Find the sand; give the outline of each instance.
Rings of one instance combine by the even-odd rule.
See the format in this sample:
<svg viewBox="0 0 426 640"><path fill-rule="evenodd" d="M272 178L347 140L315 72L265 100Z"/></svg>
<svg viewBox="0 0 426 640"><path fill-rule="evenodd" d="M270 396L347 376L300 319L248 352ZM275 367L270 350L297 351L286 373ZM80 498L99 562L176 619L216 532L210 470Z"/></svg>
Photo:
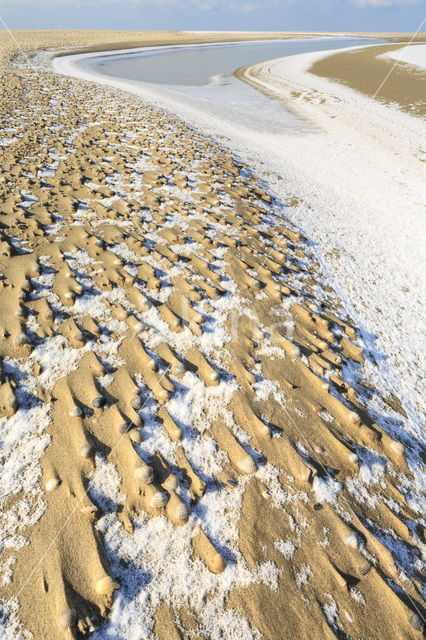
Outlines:
<svg viewBox="0 0 426 640"><path fill-rule="evenodd" d="M254 65L245 72L246 80L281 101L306 123L307 131L296 137L292 131L282 136L252 134L258 162L265 155L270 173L268 179L284 200L290 191L295 202L291 217L320 249L320 254L340 290L340 296L347 301L351 314L366 331L364 338L369 342L368 334L374 336L374 350L378 349L382 355L370 369L369 383L387 396L397 393L403 402L407 416L405 427L414 439L423 440L425 386L422 372L426 366L423 356L423 329L417 330L424 321L426 298L426 283L422 267L424 248L421 240L426 232L423 201L425 121L393 105L381 102L343 85L311 74L309 70L316 61L333 53L329 51L297 55ZM286 176L281 183L275 176ZM417 433L411 430L415 423Z"/></svg>
<svg viewBox="0 0 426 640"><path fill-rule="evenodd" d="M413 452L382 429L361 403L363 354L358 327L347 317L335 292L325 287L309 241L291 224L270 189L228 149L173 116L118 91L55 75L41 66L32 68L23 54L3 42L1 92L2 144L0 292L2 381L0 388L2 434L2 629L3 637L49 639L82 637L169 638L418 638L422 637L421 514L411 495ZM136 34L18 33L23 49L96 46L103 42L132 42Z"/></svg>
<svg viewBox="0 0 426 640"><path fill-rule="evenodd" d="M406 112L422 117L426 116L426 77L422 70L409 65L377 57L391 51L396 51L401 47L386 45L382 47L368 47L356 51L340 53L323 59L314 64L310 70L313 74L340 82L369 96L374 96L377 100L397 105ZM388 74L389 76L384 83L380 86Z"/></svg>

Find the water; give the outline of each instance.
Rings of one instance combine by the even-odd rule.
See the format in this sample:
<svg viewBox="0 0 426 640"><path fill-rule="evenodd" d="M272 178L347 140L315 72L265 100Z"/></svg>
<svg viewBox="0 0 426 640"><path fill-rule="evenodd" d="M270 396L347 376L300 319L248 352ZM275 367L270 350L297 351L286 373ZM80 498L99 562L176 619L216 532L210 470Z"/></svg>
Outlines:
<svg viewBox="0 0 426 640"><path fill-rule="evenodd" d="M311 39L291 41L278 41L186 46L167 47L118 55L107 61L103 60L98 67L98 72L112 76L142 82L164 85L203 86L211 83L219 76L227 76L240 67L275 58L308 52L341 48L356 45L360 43L373 44L381 41L355 38L328 38L326 39Z"/></svg>
<svg viewBox="0 0 426 640"><path fill-rule="evenodd" d="M89 68L115 84L124 88L128 87L142 98L153 101L158 105L182 114L185 119L193 117L199 122L201 116L207 129L215 121L220 122L220 129L225 122L232 136L233 129L243 127L258 133L281 134L291 130L296 134L313 128L293 113L279 100L274 100L235 77L234 71L243 66L276 58L315 51L337 49L356 45L382 43L376 39L342 38L322 38L287 41L156 47L125 53L117 53L106 55L92 54L79 62L79 66Z"/></svg>

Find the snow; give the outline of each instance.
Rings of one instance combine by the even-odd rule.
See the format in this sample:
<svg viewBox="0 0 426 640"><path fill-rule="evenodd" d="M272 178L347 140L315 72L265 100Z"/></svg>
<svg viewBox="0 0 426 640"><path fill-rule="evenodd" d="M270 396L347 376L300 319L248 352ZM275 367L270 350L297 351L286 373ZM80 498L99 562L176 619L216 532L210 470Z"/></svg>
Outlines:
<svg viewBox="0 0 426 640"><path fill-rule="evenodd" d="M312 569L309 565L303 564L296 576L296 585L300 588L305 585L309 583L309 580L312 573Z"/></svg>
<svg viewBox="0 0 426 640"><path fill-rule="evenodd" d="M295 81L311 99L294 101L300 116L288 113L283 107L232 78L230 96L242 95L243 103L220 113L217 104L203 108L202 93L176 97L172 92L95 76L93 70L79 69L68 57L55 61L55 66L77 76L126 89L163 106L169 107L206 131L227 136L234 148L263 174L274 187L279 203L273 213L282 214L281 200L297 195L301 203L288 213L310 239L320 245L318 256L355 322L363 326L364 346L371 351L363 372L382 392L399 392L411 418L404 423L405 436L421 436L419 415L420 380L413 376L414 366L421 362L421 242L419 142L423 124L389 107L373 103L349 90L309 75L306 70L321 52L261 65L261 72L273 89L285 98ZM104 537L113 575L122 583L109 620L94 633L94 638L147 638L152 633L155 610L160 602L194 608L199 618L199 631L210 638L251 639L261 635L237 612L222 606L231 589L262 582L276 589L279 569L269 561L249 569L238 545L238 525L247 478L239 478L237 487L217 486L214 479L226 462L226 455L206 432L208 424L202 410L208 405L211 419L221 419L249 447L226 407L235 391L235 383L224 380L216 387L207 387L190 371L180 382L174 380L178 391L166 407L183 429L182 446L207 484L206 494L190 515L188 523L178 529L163 517L138 516L133 536L125 532L115 510L125 499L120 490L120 478L114 466L98 455L88 491L105 512L97 524ZM24 407L12 418L1 423L8 463L5 478L8 486L0 485L0 499L35 486L39 478L38 460L49 441L44 432L50 421L50 408ZM230 297L212 302L211 333L195 340L186 330L176 336L161 319L155 308L136 316L152 326L152 333L145 337L149 348L164 340L181 352L195 343L207 357L218 358L229 337L223 325L230 312L247 312L229 282ZM332 478L315 477L310 496L281 480L282 471L270 464L262 464L256 474L273 506L285 510L287 503L306 502L312 497L337 509L342 485ZM56 377L70 373L86 350L63 349L58 357L60 338L48 338L31 356L43 364L43 386L50 389ZM176 446L154 419L159 406L152 398L143 406L144 438L137 452L147 460L158 448L172 465ZM7 546L18 548L27 542L15 525L27 526L38 519L44 508L41 492L34 492L32 510L24 500L5 516ZM192 557L191 537L200 524L225 555L229 565L220 576L213 576L199 559ZM360 469L346 485L361 503L369 486L381 482L385 465L379 456L359 448ZM73 313L103 318L102 296L82 297L73 308ZM256 385L257 399L272 397L285 408L285 396L258 372L260 380ZM66 255L67 262L80 270L82 282L90 281L85 268L92 262L84 251ZM289 524L298 544L309 523L297 510L294 517L288 513ZM289 539L275 542L275 547L291 562L298 546ZM323 606L330 625L339 626L337 604L332 601ZM308 583L313 570L304 563L297 573L296 583L301 588ZM20 387L30 389L37 383L30 371L22 371ZM405 486L409 504L418 500L421 484ZM101 345L111 363L118 361L111 341ZM114 251L130 262L135 256L123 245L115 245ZM264 106L262 127L254 128L258 105ZM34 450L30 465L22 461L22 447ZM365 403L381 417L383 406L367 398ZM418 299L412 296L408 306L406 286L418 287ZM253 110L244 127L242 110ZM0 567L6 581L13 567ZM12 610L0 614L0 629L3 617L14 615ZM181 498L190 501L186 489L181 487ZM280 352L265 340L264 349ZM329 545L326 528L321 546ZM308 451L306 442L298 444L300 451ZM379 339L374 345L369 334L376 333ZM47 296L49 283L40 278ZM121 289L104 297L122 296ZM344 374L356 377L357 371L347 370ZM174 221L185 224L185 219L176 215ZM386 533L399 554L399 548Z"/></svg>
<svg viewBox="0 0 426 640"><path fill-rule="evenodd" d="M365 604L365 598L363 594L355 587L351 587L350 590L350 594L353 599L360 604Z"/></svg>
<svg viewBox="0 0 426 640"><path fill-rule="evenodd" d="M0 147L8 146L18 141L18 138L16 137L12 138L1 138L0 141Z"/></svg>
<svg viewBox="0 0 426 640"><path fill-rule="evenodd" d="M110 617L93 635L94 640L103 640L107 638L140 640L151 637L154 621L154 613L160 603L165 602L177 608L187 605L197 612L200 630L214 640L222 638L248 640L256 640L261 637L257 629L250 627L248 621L233 609L224 610L223 603L226 595L233 588L259 582L269 585L272 589L276 589L278 582L278 569L272 562L259 563L253 570L249 570L238 548L238 519L244 487L242 482L237 488L224 488L205 494L202 506L194 510L187 524L181 527L175 527L164 517L149 518L145 513L136 518L134 532L131 536L125 532L113 509L100 519L97 526L103 534L113 574L121 583L121 588L114 602ZM193 557L191 539L196 532L201 511L204 517L203 525L213 539L220 538L222 544L228 547L234 559L220 576L212 574L200 559ZM120 494L120 479L112 465L98 457L96 469L90 481L90 494L105 504L123 501Z"/></svg>
<svg viewBox="0 0 426 640"><path fill-rule="evenodd" d="M203 94L203 88L188 92L103 76L93 68L96 62L96 53L53 59L54 70L129 91L154 104L170 110L207 133L223 136L238 153L269 181L281 202L293 197L298 203L286 213L316 245L317 257L350 316L362 328L363 344L369 355L362 375L385 396L398 395L409 418L398 417L409 441L423 438L422 417L426 385L419 374L426 364L422 347L426 286L423 269L425 218L422 211L424 170L422 141L426 128L422 121L387 105L375 102L354 91L306 72L313 63L334 51L323 51L288 57L254 66L266 88L291 104L293 113L234 78L227 77L228 87L216 86L213 93ZM384 408L372 399L367 401L369 409L382 416ZM295 89L302 92L299 100L293 94ZM219 97L229 89L229 99ZM404 436L399 427L394 435Z"/></svg>
<svg viewBox="0 0 426 640"><path fill-rule="evenodd" d="M0 599L0 633L2 640L32 640L33 636L29 631L23 629L23 627L19 620L19 604L17 598L12 598L8 600L4 599Z"/></svg>
<svg viewBox="0 0 426 640"><path fill-rule="evenodd" d="M395 61L411 65L423 70L426 69L426 44L413 44L391 51L376 57L384 59Z"/></svg>
<svg viewBox="0 0 426 640"><path fill-rule="evenodd" d="M280 551L287 561L291 561L292 560L297 549L297 547L291 539L284 540L279 540L275 542L275 547Z"/></svg>
<svg viewBox="0 0 426 640"><path fill-rule="evenodd" d="M338 632L343 630L343 627L339 617L339 612L338 607L336 602L331 594L324 594L328 597L329 602L323 604L322 607L328 623L332 630L338 635Z"/></svg>
<svg viewBox="0 0 426 640"><path fill-rule="evenodd" d="M322 503L326 502L334 504L336 503L338 495L342 489L342 485L336 481L331 478L324 479L316 476L313 481L312 485L312 489L315 495L317 502Z"/></svg>

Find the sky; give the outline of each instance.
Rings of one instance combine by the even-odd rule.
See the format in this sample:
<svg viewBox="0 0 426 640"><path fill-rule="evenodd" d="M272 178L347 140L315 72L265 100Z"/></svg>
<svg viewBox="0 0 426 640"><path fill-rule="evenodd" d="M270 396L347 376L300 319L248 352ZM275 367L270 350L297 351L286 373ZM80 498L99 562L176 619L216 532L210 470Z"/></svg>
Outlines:
<svg viewBox="0 0 426 640"><path fill-rule="evenodd" d="M69 28L140 30L160 29L183 30L266 30L289 31L398 31L411 32L416 31L426 15L426 0L0 0L0 22L4 21L9 29Z"/></svg>

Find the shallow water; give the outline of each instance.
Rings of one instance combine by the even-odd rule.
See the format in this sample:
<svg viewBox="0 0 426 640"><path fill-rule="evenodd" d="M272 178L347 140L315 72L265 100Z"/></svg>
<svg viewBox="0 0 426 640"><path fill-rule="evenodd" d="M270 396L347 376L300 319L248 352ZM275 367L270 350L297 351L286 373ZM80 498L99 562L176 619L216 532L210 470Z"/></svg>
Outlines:
<svg viewBox="0 0 426 640"><path fill-rule="evenodd" d="M341 37L272 42L240 43L208 45L194 45L158 47L130 53L96 56L81 60L78 65L139 87L141 97L157 96L160 100L164 99L175 106L184 106L187 113L192 110L209 118L225 120L231 128L244 126L248 130L278 134L291 130L297 133L308 130L312 127L287 109L281 101L274 100L235 77L234 71L243 66L275 58L320 50L338 49L359 44L373 44L381 41Z"/></svg>
<svg viewBox="0 0 426 640"><path fill-rule="evenodd" d="M275 58L309 52L354 46L361 42L375 44L381 41L355 38L325 38L288 41L237 43L227 44L160 48L144 52L132 53L116 56L110 61L101 63L97 68L101 73L127 79L157 84L200 86L208 84L216 77L232 73L240 67Z"/></svg>

